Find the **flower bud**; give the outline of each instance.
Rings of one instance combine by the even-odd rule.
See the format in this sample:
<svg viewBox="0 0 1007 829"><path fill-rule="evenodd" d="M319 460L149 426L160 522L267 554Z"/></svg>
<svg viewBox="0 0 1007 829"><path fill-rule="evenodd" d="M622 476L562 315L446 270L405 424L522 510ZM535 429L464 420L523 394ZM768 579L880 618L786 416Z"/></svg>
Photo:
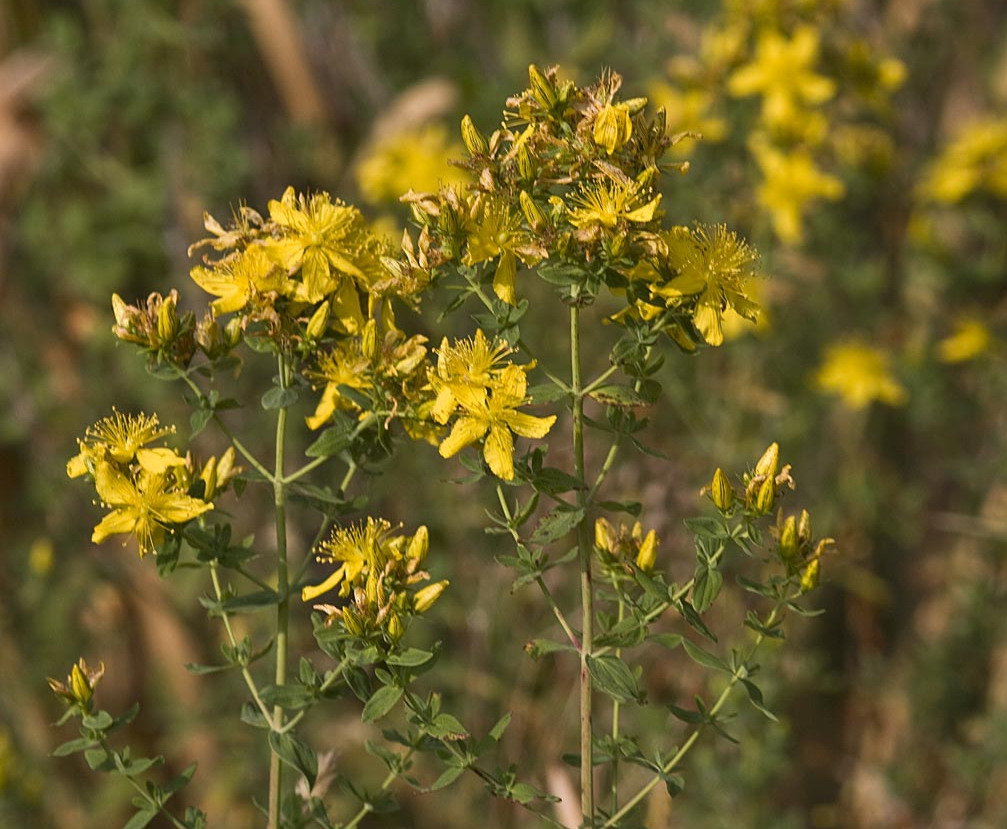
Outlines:
<svg viewBox="0 0 1007 829"><path fill-rule="evenodd" d="M415 561L418 563L423 561L427 555L429 544L429 534L428 529L425 525L421 525L417 529L409 543L406 556L407 561Z"/></svg>
<svg viewBox="0 0 1007 829"><path fill-rule="evenodd" d="M231 349L241 342L243 331L240 317L233 317L228 322L224 330L224 341L227 348Z"/></svg>
<svg viewBox="0 0 1007 829"><path fill-rule="evenodd" d="M173 290L160 304L157 314L157 330L160 344L167 344L173 340L178 329L178 320L176 312L177 293Z"/></svg>
<svg viewBox="0 0 1007 829"><path fill-rule="evenodd" d="M536 167L533 156L525 145L518 147L517 158L517 164L520 177L524 180L532 180L536 171Z"/></svg>
<svg viewBox="0 0 1007 829"><path fill-rule="evenodd" d="M414 597L414 610L418 613L425 613L439 599L441 595L450 583L448 580L443 580L424 587L417 591Z"/></svg>
<svg viewBox="0 0 1007 829"><path fill-rule="evenodd" d="M545 215L532 198L527 191L521 190L519 196L519 201L526 220L531 228L536 231L542 230L548 223L547 219Z"/></svg>
<svg viewBox="0 0 1007 829"><path fill-rule="evenodd" d="M217 491L217 473L218 461L216 457L211 457L204 465L200 473L199 478L204 484L203 500L212 498Z"/></svg>
<svg viewBox="0 0 1007 829"><path fill-rule="evenodd" d="M636 564L639 569L645 572L652 572L656 563L656 555L659 542L655 530L652 529L647 533L640 546L636 559Z"/></svg>
<svg viewBox="0 0 1007 829"><path fill-rule="evenodd" d="M764 515L769 513L772 509L775 498L775 482L773 477L767 477L760 486L755 501L755 509L757 513Z"/></svg>
<svg viewBox="0 0 1007 829"><path fill-rule="evenodd" d="M72 669L70 676L70 687L76 700L87 708L93 696L93 688L85 671L81 668L79 664L75 664Z"/></svg>
<svg viewBox="0 0 1007 829"><path fill-rule="evenodd" d="M373 360L377 352L377 324L375 319L371 318L367 322L363 330L361 337L361 353L369 360Z"/></svg>
<svg viewBox="0 0 1007 829"><path fill-rule="evenodd" d="M635 98L625 100L622 105L626 107L630 115L634 115L642 111L646 106L648 102L648 98L644 97L635 97Z"/></svg>
<svg viewBox="0 0 1007 829"><path fill-rule="evenodd" d="M632 135L632 123L627 104L607 104L596 115L593 134L594 142L601 147L610 155L628 142Z"/></svg>
<svg viewBox="0 0 1007 829"><path fill-rule="evenodd" d="M801 594L809 592L817 587L820 581L820 559L814 558L809 563L802 573L800 581Z"/></svg>
<svg viewBox="0 0 1007 829"><path fill-rule="evenodd" d="M389 618L386 629L389 636L393 641L398 641L403 635L405 631L401 618L398 613L392 613Z"/></svg>
<svg viewBox="0 0 1007 829"><path fill-rule="evenodd" d="M550 109L556 104L556 91L551 81L532 63L528 69L531 86L531 92L539 104L546 109Z"/></svg>
<svg viewBox="0 0 1007 829"><path fill-rule="evenodd" d="M757 476L765 476L770 479L776 476L779 466L779 456L780 452L778 442L773 442L766 450L756 465L753 473Z"/></svg>
<svg viewBox="0 0 1007 829"><path fill-rule="evenodd" d="M710 487L710 495L713 502L718 509L722 512L726 512L731 506L734 500L735 495L734 490L729 481L727 476L719 466L715 471Z"/></svg>
<svg viewBox="0 0 1007 829"><path fill-rule="evenodd" d="M601 551L612 553L615 551L616 541L614 530L609 522L604 517L600 517L595 522L594 545Z"/></svg>
<svg viewBox="0 0 1007 829"><path fill-rule="evenodd" d="M487 141L484 136L475 125L470 116L466 113L461 122L461 133L463 142L466 148L471 155L485 155L489 149Z"/></svg>
<svg viewBox="0 0 1007 829"><path fill-rule="evenodd" d="M801 548L805 548L810 544L812 537L812 531L810 515L806 510L802 510L800 517L797 524L797 537L798 543Z"/></svg>
<svg viewBox="0 0 1007 829"><path fill-rule="evenodd" d="M357 612L354 608L348 606L343 609L341 620L344 626L349 633L353 635L359 636L364 633L364 627L360 618Z"/></svg>
<svg viewBox="0 0 1007 829"><path fill-rule="evenodd" d="M780 554L784 561L789 564L797 557L799 550L797 524L796 518L792 515L785 520L780 534L779 545Z"/></svg>
<svg viewBox="0 0 1007 829"><path fill-rule="evenodd" d="M309 339L316 340L323 336L327 328L330 315L330 305L328 301L324 301L315 311L309 321L306 328L306 334Z"/></svg>
<svg viewBox="0 0 1007 829"><path fill-rule="evenodd" d="M207 312L205 316L196 324L195 339L197 344L207 357L214 358L222 352L223 338L221 328L211 312Z"/></svg>

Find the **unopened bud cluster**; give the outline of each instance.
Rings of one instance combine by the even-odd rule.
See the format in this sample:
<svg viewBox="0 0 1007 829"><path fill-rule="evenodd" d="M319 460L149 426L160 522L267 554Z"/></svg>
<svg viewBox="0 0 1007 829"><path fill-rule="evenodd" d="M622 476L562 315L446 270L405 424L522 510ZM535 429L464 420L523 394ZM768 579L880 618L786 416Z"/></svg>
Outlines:
<svg viewBox="0 0 1007 829"><path fill-rule="evenodd" d="M73 667L65 683L52 678L48 678L48 683L53 692L70 705L75 707L82 713L90 713L92 709L92 700L95 687L102 677L105 670L104 663L100 663L96 668L90 668L82 657Z"/></svg>
<svg viewBox="0 0 1007 829"><path fill-rule="evenodd" d="M621 523L617 529L603 517L596 519L594 546L603 566L610 569L616 567L626 568L626 562L632 561L641 571L650 572L655 568L658 547L660 543L655 530L651 529L645 535L639 521L633 523L632 529Z"/></svg>

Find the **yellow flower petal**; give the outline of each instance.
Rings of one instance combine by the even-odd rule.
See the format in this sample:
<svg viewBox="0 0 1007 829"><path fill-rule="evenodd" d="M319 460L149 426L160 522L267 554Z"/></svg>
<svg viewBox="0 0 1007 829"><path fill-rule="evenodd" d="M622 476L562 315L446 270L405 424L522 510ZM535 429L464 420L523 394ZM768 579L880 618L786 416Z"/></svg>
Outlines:
<svg viewBox="0 0 1007 829"><path fill-rule="evenodd" d="M513 461L514 448L511 433L507 428L495 424L490 429L484 447L484 457L492 472L503 480L512 480L514 476Z"/></svg>
<svg viewBox="0 0 1007 829"><path fill-rule="evenodd" d="M170 468L174 466L185 466L185 460L172 450L167 448L159 448L151 449L141 448L136 451L136 458L142 468L153 474L163 474Z"/></svg>
<svg viewBox="0 0 1007 829"><path fill-rule="evenodd" d="M463 448L477 441L485 435L489 426L487 421L468 417L460 417L454 424L450 433L440 445L439 452L442 457L449 458L456 454Z"/></svg>

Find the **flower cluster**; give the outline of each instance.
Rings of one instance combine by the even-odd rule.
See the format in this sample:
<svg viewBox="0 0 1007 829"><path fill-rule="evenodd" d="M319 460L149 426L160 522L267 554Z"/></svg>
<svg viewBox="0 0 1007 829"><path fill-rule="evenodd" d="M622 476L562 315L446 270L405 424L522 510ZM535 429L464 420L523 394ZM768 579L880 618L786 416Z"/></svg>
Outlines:
<svg viewBox="0 0 1007 829"><path fill-rule="evenodd" d="M486 138L467 115L462 124L462 137L470 156L464 163L474 182L466 191L448 187L436 193L410 192L405 198L428 238L429 262L432 269L448 261L491 274L493 291L501 301L515 306L519 296L518 267L537 268L545 280L558 285L564 301L583 305L593 300L602 284L629 301L626 310L611 317L615 322L663 317L655 325L691 351L697 344L719 345L723 340L721 316L730 309L752 320L758 311L744 288L756 255L744 242L722 227L661 231L662 195L657 189L665 169L686 169L688 164L662 161L668 149L688 136L668 136L663 113L649 111L646 98L618 99L622 78L609 72L587 88L558 80L556 69L529 68L530 88L508 100L502 127Z"/></svg>
<svg viewBox="0 0 1007 829"><path fill-rule="evenodd" d="M642 571L651 572L655 567L658 548L660 543L655 530L651 529L644 535L640 521L635 521L631 529L621 522L617 530L605 517L600 517L595 521L594 534L594 546L603 566L608 570L626 567L626 562L631 561Z"/></svg>
<svg viewBox="0 0 1007 829"><path fill-rule="evenodd" d="M779 502L785 491L795 487L789 463L781 467L779 445L774 442L765 451L752 469L741 476L741 490L737 490L721 467L716 469L711 482L703 491L726 518L741 513L750 520L770 515L774 508L778 508L774 533L777 540L776 557L784 566L788 577L796 580L802 592L807 592L817 586L820 578L822 556L829 547L835 543L833 538L814 539L812 531L810 514L803 509L799 515L786 516Z"/></svg>
<svg viewBox="0 0 1007 829"><path fill-rule="evenodd" d="M514 435L532 438L543 438L556 420L556 416L538 417L517 411L518 407L528 403L526 372L532 368L531 364L519 365L503 360L512 351L506 344L488 341L480 329L472 339L457 340L452 344L445 338L439 350L436 368L429 370L429 382L436 396L430 415L438 424L446 424L454 418L451 431L440 444L439 451L444 458L451 457L470 444L483 440L483 456L491 471L504 481L514 478Z"/></svg>
<svg viewBox="0 0 1007 829"><path fill-rule="evenodd" d="M926 171L918 189L919 196L925 200L948 204L958 203L973 193L986 192L1000 199L1007 198L1007 118L991 118L971 123L950 143Z"/></svg>
<svg viewBox="0 0 1007 829"><path fill-rule="evenodd" d="M105 671L104 663L100 663L96 668L90 668L82 657L72 668L65 683L50 677L47 681L52 691L69 705L86 714L92 710L94 689L103 676Z"/></svg>
<svg viewBox="0 0 1007 829"><path fill-rule="evenodd" d="M380 635L394 642L401 638L411 617L425 612L434 604L448 585L447 579L417 587L431 578L421 567L428 553L429 539L427 528L421 525L412 536L393 535L390 522L369 517L365 523L336 529L315 551L318 562L340 566L320 584L302 589L302 600L307 602L338 588L338 595L350 600L345 605L319 604L314 607L326 614L326 624L337 622L351 635L364 637Z"/></svg>
<svg viewBox="0 0 1007 829"><path fill-rule="evenodd" d="M111 510L93 530L92 541L99 544L113 534L130 534L136 537L140 557L155 550L166 534L213 508L212 497L227 486L239 470L234 466L234 451L231 447L219 458L211 458L199 468L191 455L182 458L171 448L149 445L174 432L173 428L162 427L156 415L128 415L114 410L112 415L88 428L83 439L79 440L79 452L67 463L67 473L72 479L86 475L92 478L101 504Z"/></svg>

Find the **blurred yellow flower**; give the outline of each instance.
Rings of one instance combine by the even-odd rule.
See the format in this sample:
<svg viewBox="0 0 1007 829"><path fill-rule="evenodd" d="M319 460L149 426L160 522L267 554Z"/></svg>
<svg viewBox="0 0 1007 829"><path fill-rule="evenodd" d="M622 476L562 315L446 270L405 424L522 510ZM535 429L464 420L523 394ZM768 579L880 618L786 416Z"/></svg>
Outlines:
<svg viewBox="0 0 1007 829"><path fill-rule="evenodd" d="M410 188L418 192L437 192L441 187L465 183L470 179L463 169L449 164L449 160L461 157L465 149L460 144L449 140L447 128L438 124L429 124L419 128L400 132L376 142L366 153L356 168L357 185L365 201L373 204L398 202L399 197Z"/></svg>
<svg viewBox="0 0 1007 829"><path fill-rule="evenodd" d="M844 186L838 178L822 172L815 165L809 153L803 150L797 150L787 153L774 148L764 141L754 140L752 144L752 150L762 172L764 179L757 193L758 202L770 212L774 230L780 240L786 244L799 244L803 238L803 215L808 204L816 198L839 199L845 192Z"/></svg>
<svg viewBox="0 0 1007 829"><path fill-rule="evenodd" d="M925 171L918 187L918 195L926 200L950 204L958 202L975 191L983 189L1000 198L1007 198L1007 118L981 120L970 125L957 137Z"/></svg>
<svg viewBox="0 0 1007 829"><path fill-rule="evenodd" d="M908 393L892 372L890 356L882 350L857 340L851 340L830 345L826 350L822 364L815 374L814 381L818 389L826 393L839 395L844 405L852 409L862 409L875 400L890 405L900 405L906 402Z"/></svg>
<svg viewBox="0 0 1007 829"><path fill-rule="evenodd" d="M828 100L835 94L836 86L832 80L814 72L814 67L818 59L820 33L810 26L799 26L790 39L777 31L765 31L760 35L753 60L735 71L728 79L728 92L739 97L762 94L762 118L771 128L785 128L796 116L803 105L818 105Z"/></svg>
<svg viewBox="0 0 1007 829"><path fill-rule="evenodd" d="M956 363L968 361L976 358L988 350L992 343L992 334L986 325L978 319L972 318L966 318L958 321L952 334L937 343L937 356L940 361L946 363Z"/></svg>
<svg viewBox="0 0 1007 829"><path fill-rule="evenodd" d="M723 140L727 133L727 124L725 119L708 114L715 100L711 92L701 89L680 90L663 81L657 81L648 88L648 98L656 107L665 109L667 129L670 134L685 132L698 132L704 141L715 142ZM685 139L669 149L672 154L682 156L692 151L696 142L692 139Z"/></svg>
<svg viewBox="0 0 1007 829"><path fill-rule="evenodd" d="M254 245L241 252L232 254L216 263L213 267L195 266L190 273L192 280L209 294L218 297L212 304L214 316L242 310L255 299L267 294L285 292L288 278L262 245Z"/></svg>

